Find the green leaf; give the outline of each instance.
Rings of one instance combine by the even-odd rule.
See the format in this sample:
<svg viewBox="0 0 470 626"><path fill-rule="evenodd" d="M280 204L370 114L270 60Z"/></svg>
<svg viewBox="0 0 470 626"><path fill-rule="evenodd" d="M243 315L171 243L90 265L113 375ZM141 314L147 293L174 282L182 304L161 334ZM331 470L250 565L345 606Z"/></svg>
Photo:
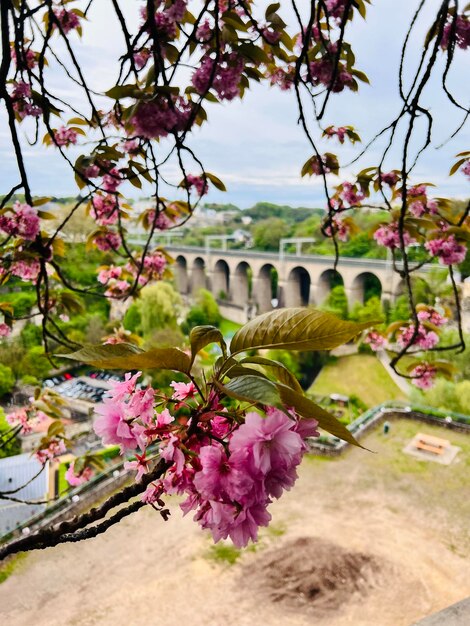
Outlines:
<svg viewBox="0 0 470 626"><path fill-rule="evenodd" d="M461 158L463 159L458 160L452 167L449 173L449 176L451 176L464 164L467 159L465 158Z"/></svg>
<svg viewBox="0 0 470 626"><path fill-rule="evenodd" d="M121 86L117 85L105 92L105 95L113 99L118 100L122 98L135 96L136 92L138 89L137 85L133 84L129 84Z"/></svg>
<svg viewBox="0 0 470 626"><path fill-rule="evenodd" d="M216 342L220 344L224 353L226 349L226 345L222 334L219 329L214 326L208 325L198 326L192 329L189 336L191 348L191 364L193 363L198 352L210 343Z"/></svg>
<svg viewBox="0 0 470 626"><path fill-rule="evenodd" d="M281 3L271 3L267 8L265 12L265 16L267 20L268 18L268 16L272 14L277 12L281 5L279 4Z"/></svg>
<svg viewBox="0 0 470 626"><path fill-rule="evenodd" d="M177 348L152 349L146 352L131 344L122 343L120 344L112 344L92 346L87 346L78 351L68 354L56 355L86 363L102 368L128 370L151 369L162 369L178 371L189 374L191 367L191 359L187 354Z"/></svg>
<svg viewBox="0 0 470 626"><path fill-rule="evenodd" d="M208 172L204 172L207 179L211 181L214 186L218 189L223 192L227 191L225 186L223 182L217 177L215 175Z"/></svg>
<svg viewBox="0 0 470 626"><path fill-rule="evenodd" d="M357 446L362 447L347 428L332 415L326 411L321 407L305 396L284 385L278 384L277 387L283 404L289 407L293 407L298 414L305 418L313 418L317 420L320 427L335 436Z"/></svg>
<svg viewBox="0 0 470 626"><path fill-rule="evenodd" d="M363 330L380 322L374 321L359 323L344 321L329 313L310 308L287 308L269 312L255 318L239 329L232 339L230 347L232 355L250 349L324 350L332 349L351 340Z"/></svg>
<svg viewBox="0 0 470 626"><path fill-rule="evenodd" d="M241 360L240 363L251 363L260 365L273 371L273 373L278 377L278 381L300 393L303 393L302 388L295 375L286 368L281 362L258 356L250 356Z"/></svg>
<svg viewBox="0 0 470 626"><path fill-rule="evenodd" d="M280 405L281 399L275 384L267 379L253 375L245 375L233 379L223 385L219 382L215 382L216 386L224 393L228 396L241 401L252 403L260 403L265 405L276 406Z"/></svg>

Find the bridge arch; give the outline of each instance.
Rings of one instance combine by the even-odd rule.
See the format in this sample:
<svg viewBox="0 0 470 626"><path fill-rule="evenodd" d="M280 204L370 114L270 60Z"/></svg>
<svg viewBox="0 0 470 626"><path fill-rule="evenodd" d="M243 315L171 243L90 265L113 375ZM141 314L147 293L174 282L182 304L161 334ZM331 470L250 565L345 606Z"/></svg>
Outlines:
<svg viewBox="0 0 470 626"><path fill-rule="evenodd" d="M258 308L258 313L263 313L272 310L273 306L272 301L279 298L278 290L279 278L277 269L271 263L267 263L260 268L254 287L254 295Z"/></svg>
<svg viewBox="0 0 470 626"><path fill-rule="evenodd" d="M328 296L333 288L337 286L344 286L344 281L342 275L337 271L333 269L327 269L321 273L318 279L317 292L317 300L319 304L325 301Z"/></svg>
<svg viewBox="0 0 470 626"><path fill-rule="evenodd" d="M186 258L182 255L178 255L175 260L175 274L174 272L176 287L180 294L187 294L189 289L189 283L188 266Z"/></svg>
<svg viewBox="0 0 470 626"><path fill-rule="evenodd" d="M309 272L303 266L296 266L289 273L285 287L285 307L291 307L306 306L310 303L311 280Z"/></svg>
<svg viewBox="0 0 470 626"><path fill-rule="evenodd" d="M191 274L191 293L195 294L201 289L206 289L207 287L206 265L204 259L201 257L196 257L193 262Z"/></svg>
<svg viewBox="0 0 470 626"><path fill-rule="evenodd" d="M354 304L356 302L363 304L367 302L371 297L376 296L380 299L382 295L383 288L380 280L377 275L371 272L362 272L353 279L350 289L350 304Z"/></svg>
<svg viewBox="0 0 470 626"><path fill-rule="evenodd" d="M212 291L215 298L221 300L228 300L230 289L230 269L228 263L223 259L218 259L213 268L212 285Z"/></svg>
<svg viewBox="0 0 470 626"><path fill-rule="evenodd" d="M237 265L231 282L230 291L231 299L234 304L243 307L250 301L252 288L252 271L250 266L246 261L242 261Z"/></svg>

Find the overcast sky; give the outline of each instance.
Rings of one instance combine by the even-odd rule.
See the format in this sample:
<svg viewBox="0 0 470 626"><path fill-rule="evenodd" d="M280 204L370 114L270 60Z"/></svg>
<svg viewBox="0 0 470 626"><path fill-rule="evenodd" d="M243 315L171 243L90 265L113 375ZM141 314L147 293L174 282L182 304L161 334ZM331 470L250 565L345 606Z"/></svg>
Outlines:
<svg viewBox="0 0 470 626"><path fill-rule="evenodd" d="M214 191L209 194L208 201L233 202L243 208L262 200L298 206L325 206L320 182L312 179L302 181L299 174L301 166L311 154L306 140L297 124L296 105L292 93L256 85L243 99L218 105L208 105L209 122L195 132L191 141L208 171L215 173L227 183L228 193ZM416 5L417 0L378 0L369 9L367 23L357 19L347 35L356 53L356 67L367 72L372 86L362 85L359 94L344 93L332 98L325 125L353 124L365 142L392 120L400 108L397 90L397 70L401 46ZM468 126L454 139L441 148L436 149L462 121L461 113L444 99L437 80L425 93L425 99L436 121L432 146L419 163L415 173L416 179L438 184L436 195L462 197L468 196L468 183L460 173L449 179L447 174L455 154L470 147ZM85 25L83 42L80 46L80 56L87 78L96 90L104 91L112 86L116 75L116 59L123 50L122 36L109 17L110 0L98 0L90 23ZM26 148L27 163L34 194L71 195L76 193L72 175L56 151L38 146ZM0 111L0 193L4 193L16 180L15 164L7 140L4 114ZM458 97L467 105L470 69L469 54L459 50L450 81ZM428 7L409 57L410 68L414 68L424 34L429 26L437 0L428 0ZM325 142L321 150L339 151L341 163L350 160L361 148L339 148L335 141ZM71 87L65 84L60 74L53 71L51 78L58 93L62 96L76 98ZM377 163L381 144L377 144L360 163L347 171L351 174L361 168ZM400 168L399 153L393 149L385 168ZM312 125L316 138L321 134L318 128ZM133 12L140 3L131 3ZM132 187L131 195L139 194Z"/></svg>

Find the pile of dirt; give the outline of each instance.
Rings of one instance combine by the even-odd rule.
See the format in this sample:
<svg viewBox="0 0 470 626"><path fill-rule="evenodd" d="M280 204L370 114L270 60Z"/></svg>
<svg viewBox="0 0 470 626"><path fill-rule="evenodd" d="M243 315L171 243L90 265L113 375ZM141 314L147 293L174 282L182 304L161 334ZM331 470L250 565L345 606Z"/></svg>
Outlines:
<svg viewBox="0 0 470 626"><path fill-rule="evenodd" d="M350 552L332 543L316 538L303 537L284 543L280 548L263 553L253 562L246 566L243 579L251 588L255 587L274 602L279 602L294 608L313 608L317 611L326 612L338 609L349 600L363 596L371 589L377 587L381 582L384 568L376 557L358 552Z"/></svg>

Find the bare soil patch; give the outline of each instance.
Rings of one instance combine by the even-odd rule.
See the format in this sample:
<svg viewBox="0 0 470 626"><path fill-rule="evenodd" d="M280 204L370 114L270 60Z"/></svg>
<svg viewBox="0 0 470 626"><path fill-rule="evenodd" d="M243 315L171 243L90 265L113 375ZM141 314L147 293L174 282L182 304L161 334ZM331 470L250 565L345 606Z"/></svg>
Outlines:
<svg viewBox="0 0 470 626"><path fill-rule="evenodd" d="M383 570L388 568L373 555L356 551L349 551L336 544L314 537L301 537L284 543L282 547L264 552L249 568L245 566L244 579L253 588L257 588L272 601L284 604L292 609L313 609L318 613L326 613L337 610L349 601L365 595L371 590L383 583Z"/></svg>

